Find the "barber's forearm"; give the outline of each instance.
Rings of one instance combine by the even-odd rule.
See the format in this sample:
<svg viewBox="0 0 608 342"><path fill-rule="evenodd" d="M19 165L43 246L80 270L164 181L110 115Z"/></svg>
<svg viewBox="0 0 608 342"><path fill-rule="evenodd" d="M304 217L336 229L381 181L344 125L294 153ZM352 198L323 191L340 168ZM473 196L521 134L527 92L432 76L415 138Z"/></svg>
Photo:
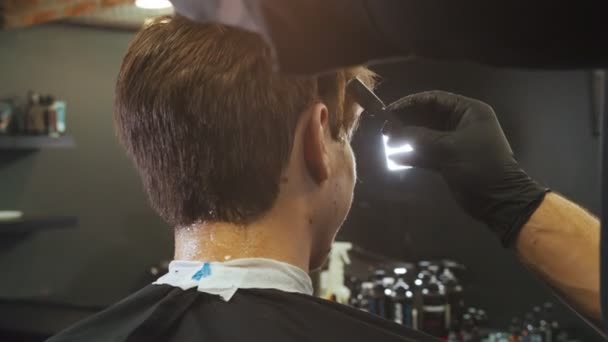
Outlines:
<svg viewBox="0 0 608 342"><path fill-rule="evenodd" d="M589 318L599 320L601 316L600 305L599 278L599 220L580 207L555 193L548 193L540 206L520 232L515 246L516 252L522 261L542 277L554 288L574 307Z"/></svg>

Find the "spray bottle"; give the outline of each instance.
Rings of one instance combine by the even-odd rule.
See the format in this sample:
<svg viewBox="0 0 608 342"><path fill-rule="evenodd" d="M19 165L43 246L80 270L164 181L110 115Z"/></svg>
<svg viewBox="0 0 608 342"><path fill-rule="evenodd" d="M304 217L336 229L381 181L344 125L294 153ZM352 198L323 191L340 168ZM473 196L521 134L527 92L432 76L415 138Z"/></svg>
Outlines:
<svg viewBox="0 0 608 342"><path fill-rule="evenodd" d="M327 270L322 273L321 277L325 286L322 290L322 297L328 299L344 304L348 304L351 293L350 289L345 284L345 265L350 264L350 260L348 253L352 248L352 244L348 242L334 242L329 257L329 265Z"/></svg>

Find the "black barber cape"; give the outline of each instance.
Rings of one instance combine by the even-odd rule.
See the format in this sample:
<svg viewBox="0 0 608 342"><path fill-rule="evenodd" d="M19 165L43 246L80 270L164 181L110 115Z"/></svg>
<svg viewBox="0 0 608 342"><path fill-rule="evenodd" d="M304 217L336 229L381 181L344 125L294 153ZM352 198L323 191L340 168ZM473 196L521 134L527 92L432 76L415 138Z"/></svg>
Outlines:
<svg viewBox="0 0 608 342"><path fill-rule="evenodd" d="M354 308L304 294L285 292L273 289L239 289L228 302L222 300L219 296L197 291L196 287L186 291L169 285L150 285L109 308L51 338L48 342L86 341L91 342L152 342L156 341L179 342L211 341L218 342L258 341L263 342L286 341L337 341L360 342L435 341L436 339Z"/></svg>

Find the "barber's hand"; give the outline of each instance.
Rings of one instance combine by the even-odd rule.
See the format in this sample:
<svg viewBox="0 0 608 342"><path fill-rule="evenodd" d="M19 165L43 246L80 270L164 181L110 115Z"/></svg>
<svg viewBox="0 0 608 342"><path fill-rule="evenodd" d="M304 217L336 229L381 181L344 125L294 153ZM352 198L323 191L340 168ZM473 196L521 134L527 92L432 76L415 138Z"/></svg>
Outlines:
<svg viewBox="0 0 608 342"><path fill-rule="evenodd" d="M388 144L393 145L411 144L415 151L392 156L392 160L399 164L431 169L440 172L459 203L470 215L486 223L500 238L504 246L511 246L522 227L541 203L548 189L542 186L529 177L520 167L501 128L493 109L488 105L480 101L441 91L432 91L407 96L389 105L387 109L394 113L394 119L385 125L383 133L389 137Z"/></svg>

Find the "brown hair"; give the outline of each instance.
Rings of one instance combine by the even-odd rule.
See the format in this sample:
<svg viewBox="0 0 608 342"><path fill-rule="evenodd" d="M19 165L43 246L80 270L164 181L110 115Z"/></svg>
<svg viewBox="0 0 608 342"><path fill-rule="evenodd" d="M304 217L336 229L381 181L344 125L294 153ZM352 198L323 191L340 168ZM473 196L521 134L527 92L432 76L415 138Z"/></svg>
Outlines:
<svg viewBox="0 0 608 342"><path fill-rule="evenodd" d="M115 121L119 138L136 166L152 205L162 217L172 225L183 226L202 220L244 223L251 221L271 208L278 194L280 176L289 159L299 115L316 101L323 101L329 108L332 135L334 139L344 138L355 123L354 102L345 92L346 82L357 75L371 85L374 73L362 67L350 68L318 76L296 76L273 72L270 50L260 37L253 33L217 24L199 24L178 16L158 18L139 32L131 43L122 64L116 87Z"/></svg>

